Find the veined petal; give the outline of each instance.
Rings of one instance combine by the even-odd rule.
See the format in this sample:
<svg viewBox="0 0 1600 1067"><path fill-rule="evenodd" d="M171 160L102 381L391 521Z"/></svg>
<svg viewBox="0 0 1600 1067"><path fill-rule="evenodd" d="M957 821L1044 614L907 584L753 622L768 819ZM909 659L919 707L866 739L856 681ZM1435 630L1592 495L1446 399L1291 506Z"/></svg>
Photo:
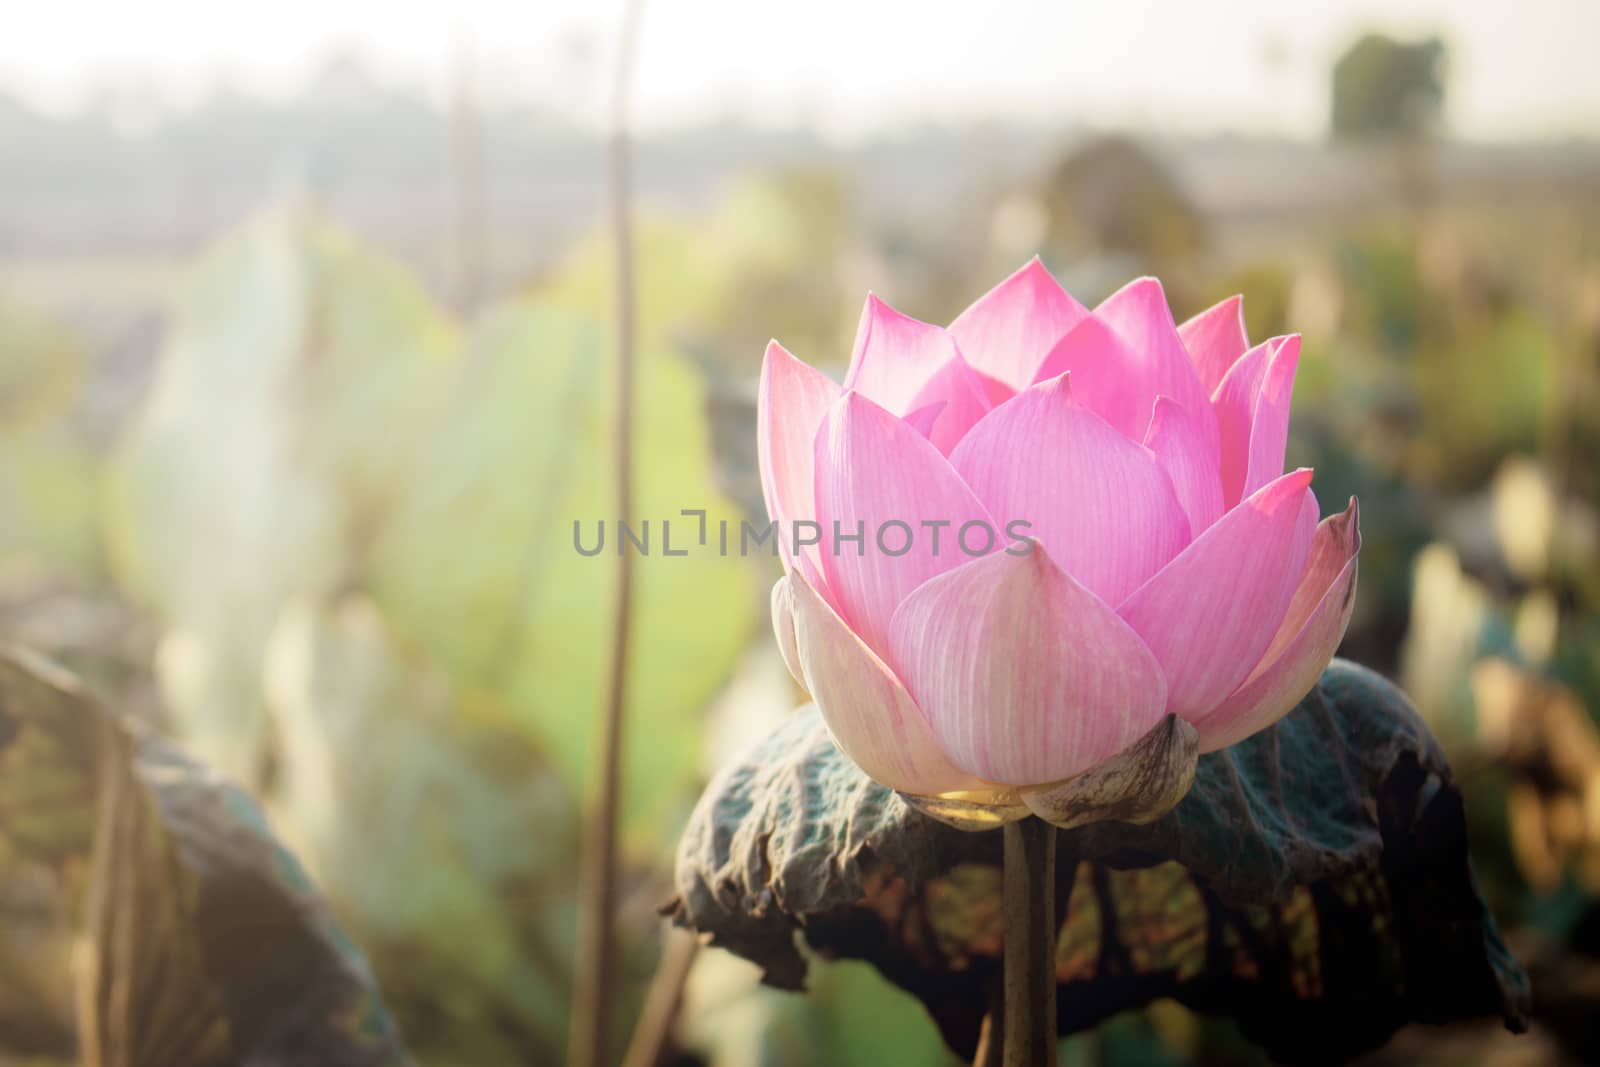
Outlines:
<svg viewBox="0 0 1600 1067"><path fill-rule="evenodd" d="M1089 313L1063 289L1036 256L965 310L949 327L963 355L975 369L1015 390L1025 389L1034 380L1035 372L1053 345Z"/></svg>
<svg viewBox="0 0 1600 1067"><path fill-rule="evenodd" d="M958 354L955 341L944 328L906 316L870 293L862 311L850 365L844 380L844 388L857 390L892 413L902 415L939 397L917 403L916 399L927 380Z"/></svg>
<svg viewBox="0 0 1600 1067"><path fill-rule="evenodd" d="M846 392L832 407L816 440L815 500L824 543L820 555L828 590L845 620L880 655L886 648L887 627L894 608L914 587L972 557L962 551L959 535L966 522L982 522L994 531L995 544L1002 544L1003 532L943 455L916 430L857 392ZM967 541L975 551L984 547L981 531L973 531ZM862 533L862 540L835 544L835 529L848 538ZM897 555L907 537L894 523L910 528L909 549ZM944 524L930 530L923 522ZM880 531L890 552L879 543Z"/></svg>
<svg viewBox="0 0 1600 1067"><path fill-rule="evenodd" d="M1165 470L1188 517L1192 537L1199 535L1221 516L1223 509L1220 473L1205 447L1198 424L1179 403L1167 396L1159 396L1156 401L1144 443Z"/></svg>
<svg viewBox="0 0 1600 1067"><path fill-rule="evenodd" d="M1252 348L1239 358L1227 372L1212 394L1211 404L1218 422L1220 444L1219 463L1222 478L1224 506L1229 509L1239 502L1249 472L1251 428L1254 420L1255 404L1269 361L1285 338L1275 337Z"/></svg>
<svg viewBox="0 0 1600 1067"><path fill-rule="evenodd" d="M1316 526L1316 500L1308 488L1312 471L1303 469L1280 477L1214 523L1164 568L1118 606L1118 613L1139 633L1163 667L1168 689L1168 710L1192 720L1210 710L1243 681L1261 657L1284 618L1306 560Z"/></svg>
<svg viewBox="0 0 1600 1067"><path fill-rule="evenodd" d="M1247 497L1283 473L1294 381L1301 349L1300 335L1291 335L1283 340L1270 357L1258 391L1252 415L1247 470L1242 494Z"/></svg>
<svg viewBox="0 0 1600 1067"><path fill-rule="evenodd" d="M915 408L904 415L901 419L925 437L930 439L936 423L947 404L943 401L937 401Z"/></svg>
<svg viewBox="0 0 1600 1067"><path fill-rule="evenodd" d="M950 359L931 376L911 402L914 409L937 402L943 405L927 434L940 452L948 456L958 442L992 407L984 381L959 354Z"/></svg>
<svg viewBox="0 0 1600 1067"><path fill-rule="evenodd" d="M913 422L946 456L965 432L991 407L986 384L961 355L952 336L943 328L908 317L870 293L861 317L845 389L855 389L890 412Z"/></svg>
<svg viewBox="0 0 1600 1067"><path fill-rule="evenodd" d="M1136 634L1105 603L1054 564L1037 543L1025 556L1001 553L973 561L933 579L914 591L895 613L890 632L892 658L931 725L936 738L957 767L992 782L1021 786L1057 781L1093 767L1141 738L1164 715L1165 689L1159 664Z"/></svg>
<svg viewBox="0 0 1600 1067"><path fill-rule="evenodd" d="M1168 395L1180 403L1196 419L1206 445L1214 450L1218 441L1218 431L1208 405L1209 396L1189 358L1174 321L1161 283L1152 276L1131 281L1100 304L1092 313L1118 333L1141 358L1145 367L1144 383L1148 391L1144 399L1146 417L1155 395ZM1141 426L1134 439L1143 439L1145 427Z"/></svg>
<svg viewBox="0 0 1600 1067"><path fill-rule="evenodd" d="M1358 502L1352 497L1345 513L1325 519L1318 527L1306 567L1282 624L1252 675L1220 704L1197 720L1202 752L1224 748L1268 726L1293 708L1314 686L1342 641L1354 606L1360 543Z"/></svg>
<svg viewBox="0 0 1600 1067"><path fill-rule="evenodd" d="M786 569L805 566L812 581L821 580L820 558L815 547L802 548L799 559L794 555L790 524L795 520L810 520L815 516L814 489L815 441L827 411L841 393L837 384L772 341L764 357L758 400L758 466L769 517L777 522L780 550Z"/></svg>
<svg viewBox="0 0 1600 1067"><path fill-rule="evenodd" d="M1024 533L1039 540L1068 574L1108 603L1116 603L1172 559L1189 540L1189 522L1169 478L1151 453L1116 431L1096 413L1075 402L1067 374L1027 389L983 418L953 451L950 462L992 515L1005 524L1023 520L1033 524Z"/></svg>
<svg viewBox="0 0 1600 1067"><path fill-rule="evenodd" d="M984 394L990 407L998 406L1015 395L1020 390L978 370L973 367L973 372L982 386Z"/></svg>
<svg viewBox="0 0 1600 1067"><path fill-rule="evenodd" d="M923 714L894 673L801 578L792 575L783 580L789 583L797 656L806 685L837 745L873 780L897 790L924 795L989 787L957 769L939 746Z"/></svg>
<svg viewBox="0 0 1600 1067"><path fill-rule="evenodd" d="M1134 441L1143 440L1151 415L1151 403L1159 391L1158 385L1143 357L1112 327L1097 316L1091 315L1078 324L1052 348L1037 372L1036 381L1043 382L1070 372L1073 398L1098 414L1125 436Z"/></svg>
<svg viewBox="0 0 1600 1067"><path fill-rule="evenodd" d="M786 573L774 584L771 594L771 612L774 631L781 657L795 682L803 687L806 683L798 656L793 609L793 595L789 577Z"/></svg>
<svg viewBox="0 0 1600 1067"><path fill-rule="evenodd" d="M1212 393L1233 364L1249 347L1241 296L1234 295L1199 313L1178 327L1179 336L1206 392Z"/></svg>

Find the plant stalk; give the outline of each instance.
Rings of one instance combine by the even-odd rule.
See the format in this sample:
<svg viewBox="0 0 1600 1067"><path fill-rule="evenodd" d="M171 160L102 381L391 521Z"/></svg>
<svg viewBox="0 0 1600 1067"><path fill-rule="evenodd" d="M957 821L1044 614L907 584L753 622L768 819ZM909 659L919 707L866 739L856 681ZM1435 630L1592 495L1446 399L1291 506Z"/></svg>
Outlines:
<svg viewBox="0 0 1600 1067"><path fill-rule="evenodd" d="M1034 816L1004 826L1003 904L1004 916L1003 975L1003 1022L1002 1067L1056 1067L1057 1057L1055 875L1056 828Z"/></svg>
<svg viewBox="0 0 1600 1067"><path fill-rule="evenodd" d="M664 937L662 955L628 1048L622 1062L623 1067L659 1067L672 1040L672 1029L680 1011L689 974L700 947L698 939L685 930L666 930Z"/></svg>
<svg viewBox="0 0 1600 1067"><path fill-rule="evenodd" d="M633 594L633 556L620 551L613 617L612 651L606 709L599 749L599 785L587 822L580 876L580 924L567 1052L568 1067L604 1067L611 1063L610 1035L615 996L616 945L615 923L618 888L617 835L628 659L631 641ZM609 167L609 186L615 272L615 342L616 348L614 434L618 523L631 519L633 510L633 453L634 383L636 362L630 144L628 135L627 100L641 1L625 0L616 61L612 103Z"/></svg>

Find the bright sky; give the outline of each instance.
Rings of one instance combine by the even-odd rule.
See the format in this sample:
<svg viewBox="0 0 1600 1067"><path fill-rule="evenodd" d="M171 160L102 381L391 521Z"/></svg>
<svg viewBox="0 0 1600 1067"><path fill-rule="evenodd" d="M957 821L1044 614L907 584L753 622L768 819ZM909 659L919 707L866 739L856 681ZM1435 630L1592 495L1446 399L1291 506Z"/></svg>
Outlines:
<svg viewBox="0 0 1600 1067"><path fill-rule="evenodd" d="M1095 4L1058 0L805 0L646 0L635 99L641 122L655 127L728 114L771 123L807 117L842 135L939 115L1022 115L1193 131L1233 130L1315 136L1325 127L1327 70L1333 57L1360 31L1371 27L1403 35L1442 32L1450 43L1449 123L1458 134L1487 139L1600 134L1600 3L1595 0L1211 0L1104 0ZM537 93L583 120L595 119L620 4L615 0L458 1L425 9L384 0L285 0L240 6L207 0L148 0L119 4L47 0L12 18L0 42L0 87L55 108L70 107L100 81L150 76L163 91L182 99L223 78L260 92L285 93L336 48L357 51L385 78L419 81L442 94L456 41L472 40L487 90L509 96Z"/></svg>

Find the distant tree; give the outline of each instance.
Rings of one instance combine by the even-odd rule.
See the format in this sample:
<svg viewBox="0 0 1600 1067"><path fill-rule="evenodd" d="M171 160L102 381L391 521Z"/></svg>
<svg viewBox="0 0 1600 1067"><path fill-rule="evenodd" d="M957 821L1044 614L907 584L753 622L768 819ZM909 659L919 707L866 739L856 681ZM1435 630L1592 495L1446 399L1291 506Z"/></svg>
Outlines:
<svg viewBox="0 0 1600 1067"><path fill-rule="evenodd" d="M1368 33L1345 51L1333 67L1331 94L1331 127L1334 138L1351 140L1378 137L1417 137L1436 129L1443 107L1446 46L1437 36L1409 44L1380 34Z"/></svg>
<svg viewBox="0 0 1600 1067"><path fill-rule="evenodd" d="M1123 136L1106 136L1075 148L1052 168L1040 191L1047 222L1046 244L1056 256L1066 262L1086 256L1112 254L1130 257L1145 269L1157 269L1198 250L1205 236L1201 216L1168 168L1136 142Z"/></svg>

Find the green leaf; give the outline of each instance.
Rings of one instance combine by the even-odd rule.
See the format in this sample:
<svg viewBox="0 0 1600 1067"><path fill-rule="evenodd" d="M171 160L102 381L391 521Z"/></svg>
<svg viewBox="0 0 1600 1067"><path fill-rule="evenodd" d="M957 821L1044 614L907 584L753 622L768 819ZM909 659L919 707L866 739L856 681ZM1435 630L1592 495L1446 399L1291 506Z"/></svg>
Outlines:
<svg viewBox="0 0 1600 1067"><path fill-rule="evenodd" d="M466 368L436 435L421 457L406 499L378 545L373 589L379 604L404 638L436 652L459 686L508 700L569 783L585 782L609 669L617 562L612 359L594 319L541 299L530 299L492 312L475 332ZM736 553L740 517L712 481L701 383L688 366L665 351L647 349L639 355L634 531L648 522L650 553L635 560L636 594L630 658L625 813L636 830L672 825L683 811L676 804L698 769L700 712L746 641L757 598L751 563L719 554L720 529L726 522ZM592 547L600 521L606 526L605 552L586 558L574 546L574 522L582 524L584 545ZM700 522L682 509L706 510L706 545L699 544ZM687 556L664 556L663 522L670 523L671 547Z"/></svg>
<svg viewBox="0 0 1600 1067"><path fill-rule="evenodd" d="M266 758L269 712L260 685L263 650L289 603L352 588L368 590L410 654L438 663L466 702L503 707L575 790L585 778L608 667L617 558L580 556L573 547L573 522L605 523L615 547L612 357L597 316L542 297L516 301L488 313L465 340L411 279L336 234L282 211L267 215L207 256L177 308L147 408L113 467L108 524L119 575L167 624L158 667L166 700L196 751L239 778L252 781ZM719 522L739 519L713 482L701 382L682 359L649 344L640 355L636 441L637 516L652 526L652 555L639 561L630 684L627 812L635 829L681 820L699 760L699 714L745 640L758 602L753 565L716 554ZM673 519L673 548L694 547L691 557L663 557L661 521ZM710 544L697 545L698 521L679 514L685 507L706 509Z"/></svg>
<svg viewBox="0 0 1600 1067"><path fill-rule="evenodd" d="M33 568L83 573L99 566L99 547L94 516L99 458L77 422L87 368L85 354L63 331L15 306L0 302L0 581L14 571Z"/></svg>
<svg viewBox="0 0 1600 1067"><path fill-rule="evenodd" d="M118 575L169 627L159 667L167 701L196 750L238 778L251 780L263 758L265 715L259 687L260 653L283 605L294 594L329 590L350 579L375 528L406 483L412 448L456 363L452 330L415 283L334 235L284 211L265 215L205 257L176 305L147 404L112 466L107 505L108 538Z"/></svg>
<svg viewBox="0 0 1600 1067"><path fill-rule="evenodd" d="M95 703L70 676L19 649L0 650L0 778L5 784L0 835L20 857L89 864L80 917L86 951L81 962L78 1034L85 1064L127 1067L230 1067L239 1063L301 1062L364 1067L408 1063L361 952L345 937L293 856L280 845L248 795L157 736ZM54 796L50 826L23 818L46 795Z"/></svg>
<svg viewBox="0 0 1600 1067"><path fill-rule="evenodd" d="M1376 1046L1403 1023L1498 1014L1515 1030L1525 1024L1528 984L1480 900L1469 864L1462 799L1437 744L1401 694L1373 673L1336 659L1312 693L1277 726L1200 760L1193 788L1173 812L1145 826L1101 822L1062 833L1058 843L1060 1021L1063 1034L1087 1028L1116 1013L1168 995L1204 1012L1230 1016L1274 1058L1339 1058ZM796 989L806 973L794 934L825 953L870 960L887 977L921 998L956 1052L972 1055L1002 940L999 890L1000 834L964 833L918 813L864 776L833 746L815 710L807 707L724 771L706 791L679 848L675 918L764 968L767 983Z"/></svg>
<svg viewBox="0 0 1600 1067"><path fill-rule="evenodd" d="M368 950L398 1016L419 1021L407 1034L412 1049L429 1063L553 1062L561 1053L575 909L572 887L578 816L575 803L505 707L460 699L438 667L405 655L369 599L349 595L332 604L297 603L285 615L268 653L268 684L283 758L273 811L295 832L293 841Z"/></svg>

